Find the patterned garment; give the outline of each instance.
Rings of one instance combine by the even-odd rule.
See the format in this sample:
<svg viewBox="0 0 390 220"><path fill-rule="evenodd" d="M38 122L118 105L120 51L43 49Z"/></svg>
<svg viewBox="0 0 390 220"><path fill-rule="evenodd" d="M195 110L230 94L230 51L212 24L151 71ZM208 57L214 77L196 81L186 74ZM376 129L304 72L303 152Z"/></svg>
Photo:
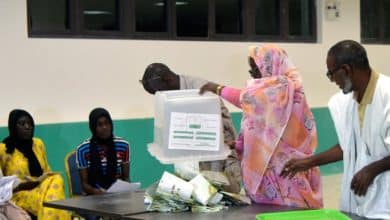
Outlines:
<svg viewBox="0 0 390 220"><path fill-rule="evenodd" d="M241 132L236 143L236 147L242 159L241 164L244 186L248 194L255 202L262 203L315 208L323 207L319 167L314 168L306 172L298 174L290 180L279 176L285 163L292 158L303 158L313 155L317 144L317 136L314 118L307 103L300 78L297 71L284 50L274 45L266 45L262 47L251 47L249 55L255 62L263 78L249 80L245 89L238 93L232 88L225 88L220 95L230 101L239 100L239 105L243 111L243 116L241 124Z"/></svg>
<svg viewBox="0 0 390 220"><path fill-rule="evenodd" d="M129 146L128 142L119 137L115 137L114 142L117 154L117 169L116 178L120 178L122 174L122 165L125 164L129 163L129 155L130 153ZM76 160L78 168L79 169L85 169L89 167L91 162L90 159L90 139L88 139L78 146L76 152ZM107 171L107 160L106 153L102 147L98 146L98 151L101 159L102 169L102 173L105 175Z"/></svg>
<svg viewBox="0 0 390 220"><path fill-rule="evenodd" d="M43 202L65 199L64 184L60 175L56 174L50 176L45 179L36 187L32 190L20 191L13 195L12 200L16 205L33 214L40 220L63 219L70 219L70 213L56 209L43 207ZM29 172L28 161L21 152L16 149L12 154L7 154L5 143L0 143L0 164L3 171L4 175L17 175L21 182L24 182L28 179L36 179L36 177L31 177ZM52 171L51 170L47 161L45 149L43 142L37 138L33 138L33 150L41 166L44 173Z"/></svg>

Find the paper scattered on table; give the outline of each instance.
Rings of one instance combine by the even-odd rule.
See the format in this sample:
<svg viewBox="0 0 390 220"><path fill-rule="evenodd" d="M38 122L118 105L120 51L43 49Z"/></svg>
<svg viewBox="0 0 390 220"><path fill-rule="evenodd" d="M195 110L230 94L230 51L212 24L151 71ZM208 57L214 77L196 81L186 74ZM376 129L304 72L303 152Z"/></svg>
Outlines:
<svg viewBox="0 0 390 220"><path fill-rule="evenodd" d="M235 205L250 204L250 199L244 195L242 195L224 192L217 192L217 190L201 173L188 182L174 175L164 171L164 173L160 180L150 186L146 189L144 202L147 206L146 210L150 211L169 212L179 212L191 210L193 212L217 212L223 209L227 209L231 205Z"/></svg>
<svg viewBox="0 0 390 220"><path fill-rule="evenodd" d="M224 198L229 200L233 205L250 205L251 203L251 199L247 196L245 195L232 193L224 191L220 191L224 196Z"/></svg>
<svg viewBox="0 0 390 220"><path fill-rule="evenodd" d="M192 194L196 201L197 201L203 205L207 205L208 202L211 197L214 196L215 193L217 193L217 189L210 184L200 173L199 175L198 175L189 182L194 186L194 189Z"/></svg>
<svg viewBox="0 0 390 220"><path fill-rule="evenodd" d="M19 179L14 175L12 176L6 176L0 177L0 205L1 205L8 201L12 198L13 189L20 183Z"/></svg>
<svg viewBox="0 0 390 220"><path fill-rule="evenodd" d="M191 198L192 192L194 188L192 184L176 176L165 171L158 185L157 189L157 193L164 194L168 196L177 196L185 201L187 201L191 200Z"/></svg>
<svg viewBox="0 0 390 220"><path fill-rule="evenodd" d="M113 183L106 192L110 193L119 192L123 192L139 190L140 188L140 182L135 182L133 183L125 181L118 179Z"/></svg>
<svg viewBox="0 0 390 220"><path fill-rule="evenodd" d="M224 209L226 209L228 208L222 205L209 206L197 205L196 204L191 206L191 211L194 212L202 212L207 213L218 212Z"/></svg>
<svg viewBox="0 0 390 220"><path fill-rule="evenodd" d="M216 205L222 200L223 196L223 194L219 193L215 193L214 196L211 197L208 201L208 205Z"/></svg>

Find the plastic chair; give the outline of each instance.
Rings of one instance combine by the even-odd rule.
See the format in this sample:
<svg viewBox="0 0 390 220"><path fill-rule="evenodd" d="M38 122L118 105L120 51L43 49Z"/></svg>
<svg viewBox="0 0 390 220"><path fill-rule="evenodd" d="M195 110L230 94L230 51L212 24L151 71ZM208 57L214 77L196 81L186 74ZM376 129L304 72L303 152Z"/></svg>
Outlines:
<svg viewBox="0 0 390 220"><path fill-rule="evenodd" d="M69 195L71 197L85 195L82 190L81 183L80 179L76 162L76 153L77 152L73 151L69 153L68 153L65 158L65 168L68 181Z"/></svg>

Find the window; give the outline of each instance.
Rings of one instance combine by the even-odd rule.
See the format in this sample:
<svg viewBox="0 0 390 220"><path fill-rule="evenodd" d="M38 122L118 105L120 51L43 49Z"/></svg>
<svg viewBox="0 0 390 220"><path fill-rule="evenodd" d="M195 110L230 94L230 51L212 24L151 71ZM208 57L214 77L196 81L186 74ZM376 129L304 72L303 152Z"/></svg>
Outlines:
<svg viewBox="0 0 390 220"><path fill-rule="evenodd" d="M259 36L265 35L278 36L280 33L280 15L279 17L280 6L279 1L269 0L257 0L256 3L255 19L256 35L261 35Z"/></svg>
<svg viewBox="0 0 390 220"><path fill-rule="evenodd" d="M30 2L30 11L35 13L29 13L30 19L29 25L31 32L49 31L56 32L62 32L67 30L70 28L69 19L69 2L66 0L50 1L52 0L35 0Z"/></svg>
<svg viewBox="0 0 390 220"><path fill-rule="evenodd" d="M180 37L184 36L185 37L208 37L208 0L188 0L184 1L180 0L175 1L176 16L176 20L177 36Z"/></svg>
<svg viewBox="0 0 390 220"><path fill-rule="evenodd" d="M289 35L294 36L309 36L313 35L314 30L312 29L313 25L313 20L311 19L313 16L313 10L311 10L310 3L313 0L290 0L289 3Z"/></svg>
<svg viewBox="0 0 390 220"><path fill-rule="evenodd" d="M242 5L240 0L216 0L215 3L215 32L218 34L242 34Z"/></svg>
<svg viewBox="0 0 390 220"><path fill-rule="evenodd" d="M135 0L135 12L136 32L167 32L167 1L143 0Z"/></svg>
<svg viewBox="0 0 390 220"><path fill-rule="evenodd" d="M83 26L85 30L101 31L110 30L110 31L119 30L118 5L118 0L105 1L87 0L82 0L83 19L84 23Z"/></svg>
<svg viewBox="0 0 390 220"><path fill-rule="evenodd" d="M28 29L30 37L71 37L153 39L176 40L215 40L248 41L266 40L283 41L316 42L316 5L314 0L55 0L27 0L28 6Z"/></svg>
<svg viewBox="0 0 390 220"><path fill-rule="evenodd" d="M382 43L389 44L390 42L390 14L386 12L390 9L390 0L361 0L360 2L361 38L362 42L367 43L379 43L384 44Z"/></svg>

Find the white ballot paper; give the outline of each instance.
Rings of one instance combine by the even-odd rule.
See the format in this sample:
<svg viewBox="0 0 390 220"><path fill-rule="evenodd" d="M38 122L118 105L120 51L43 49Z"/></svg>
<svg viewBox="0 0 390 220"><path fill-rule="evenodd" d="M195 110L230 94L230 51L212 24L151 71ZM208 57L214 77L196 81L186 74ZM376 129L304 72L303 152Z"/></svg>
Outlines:
<svg viewBox="0 0 390 220"><path fill-rule="evenodd" d="M139 189L140 187L140 182L136 182L132 183L118 179L116 182L114 182L106 192L110 193L119 192L134 191Z"/></svg>
<svg viewBox="0 0 390 220"><path fill-rule="evenodd" d="M221 116L217 114L205 114L191 113L171 112L170 123L169 140L168 149L196 150L215 151L219 150L221 127Z"/></svg>
<svg viewBox="0 0 390 220"><path fill-rule="evenodd" d="M191 200L191 196L194 188L192 184L176 176L165 171L164 172L162 178L161 178L157 188L156 191L158 193L170 196L176 196L186 201L187 201Z"/></svg>

